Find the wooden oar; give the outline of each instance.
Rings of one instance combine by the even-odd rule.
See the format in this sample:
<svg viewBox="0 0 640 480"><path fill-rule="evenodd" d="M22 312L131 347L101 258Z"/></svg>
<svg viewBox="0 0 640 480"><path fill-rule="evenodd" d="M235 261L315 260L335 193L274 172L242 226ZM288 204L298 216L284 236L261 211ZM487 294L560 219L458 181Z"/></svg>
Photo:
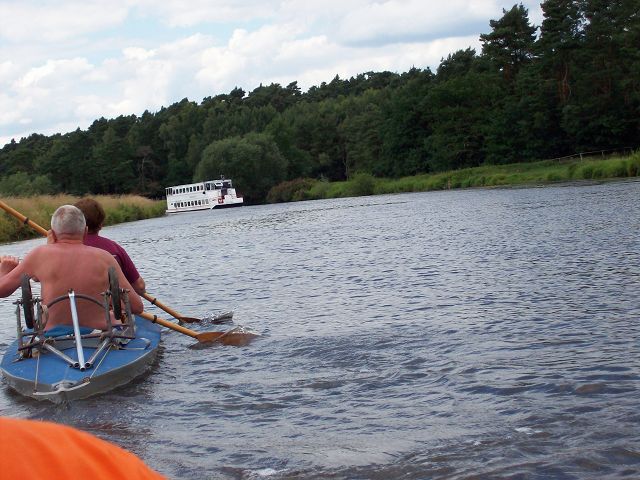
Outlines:
<svg viewBox="0 0 640 480"><path fill-rule="evenodd" d="M199 333L181 326L169 321L158 318L157 316L146 312L142 312L142 317L176 331L192 337L196 339L200 342L208 343L220 340L224 344L239 346L245 345L258 335L247 332L238 333L226 332L207 332ZM28 225L43 236L47 236L47 230L23 215L0 200L0 207L23 223ZM191 318L189 317L182 317L174 311L168 313L178 319ZM155 298L152 303L157 305L161 308L166 311L167 306L161 305ZM151 296L145 293L144 297L150 301Z"/></svg>
<svg viewBox="0 0 640 480"><path fill-rule="evenodd" d="M0 199L0 208L1 208L24 224L28 225L36 231L42 235L46 237L48 232L42 227L36 223L26 217L19 212L12 208L2 201Z"/></svg>
<svg viewBox="0 0 640 480"><path fill-rule="evenodd" d="M258 335L247 331L239 332L234 332L235 328L225 332L197 332L167 320L165 320L147 312L141 312L139 316L148 320L178 332L189 336L201 343L208 343L219 342L226 345L239 346L247 345L250 341Z"/></svg>

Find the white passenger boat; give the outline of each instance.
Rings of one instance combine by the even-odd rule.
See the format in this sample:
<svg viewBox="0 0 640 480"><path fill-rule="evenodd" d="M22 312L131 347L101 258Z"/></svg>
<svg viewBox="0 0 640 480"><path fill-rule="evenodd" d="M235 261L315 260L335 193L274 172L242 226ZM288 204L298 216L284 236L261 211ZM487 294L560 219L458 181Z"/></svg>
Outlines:
<svg viewBox="0 0 640 480"><path fill-rule="evenodd" d="M165 213L174 213L201 210L240 206L244 203L242 196L238 196L231 180L222 177L218 180L213 180L196 183L174 186L166 188L167 209Z"/></svg>

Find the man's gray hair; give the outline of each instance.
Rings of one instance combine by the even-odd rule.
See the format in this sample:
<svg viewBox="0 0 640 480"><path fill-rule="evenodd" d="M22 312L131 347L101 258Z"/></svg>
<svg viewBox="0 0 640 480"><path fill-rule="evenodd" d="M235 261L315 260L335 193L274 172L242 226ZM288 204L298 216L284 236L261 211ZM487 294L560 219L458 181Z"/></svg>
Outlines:
<svg viewBox="0 0 640 480"><path fill-rule="evenodd" d="M53 214L51 222L51 227L56 235L66 234L71 235L83 235L86 227L86 223L84 215L80 209L72 205L62 205Z"/></svg>

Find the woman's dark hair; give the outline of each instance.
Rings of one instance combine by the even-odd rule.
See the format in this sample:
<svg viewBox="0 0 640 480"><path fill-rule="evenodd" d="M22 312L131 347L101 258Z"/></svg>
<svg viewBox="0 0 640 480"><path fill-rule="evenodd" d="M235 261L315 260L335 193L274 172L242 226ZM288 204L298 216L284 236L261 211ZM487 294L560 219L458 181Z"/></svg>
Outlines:
<svg viewBox="0 0 640 480"><path fill-rule="evenodd" d="M86 197L73 204L82 211L85 217L89 233L95 234L100 230L103 225L105 218L105 212L102 206L95 200L91 198Z"/></svg>

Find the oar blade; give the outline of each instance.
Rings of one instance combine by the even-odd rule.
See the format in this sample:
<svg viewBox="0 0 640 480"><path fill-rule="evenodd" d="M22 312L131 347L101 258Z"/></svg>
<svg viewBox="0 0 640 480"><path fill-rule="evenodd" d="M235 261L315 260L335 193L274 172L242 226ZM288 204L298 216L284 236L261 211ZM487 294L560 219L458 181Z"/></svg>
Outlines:
<svg viewBox="0 0 640 480"><path fill-rule="evenodd" d="M220 339L220 342L226 345L240 347L248 345L252 341L260 335L258 335L253 333L245 332L243 333L231 333Z"/></svg>

